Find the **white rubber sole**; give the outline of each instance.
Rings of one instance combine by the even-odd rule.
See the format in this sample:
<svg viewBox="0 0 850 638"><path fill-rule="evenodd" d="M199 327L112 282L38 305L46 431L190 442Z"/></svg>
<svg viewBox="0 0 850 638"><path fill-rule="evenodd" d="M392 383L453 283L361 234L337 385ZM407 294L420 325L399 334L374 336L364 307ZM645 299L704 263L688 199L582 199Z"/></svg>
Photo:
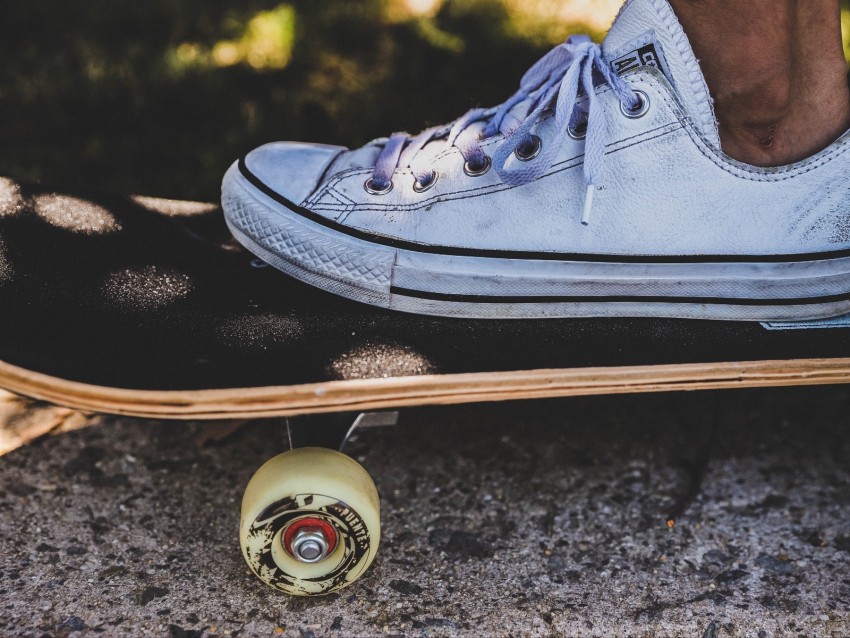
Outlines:
<svg viewBox="0 0 850 638"><path fill-rule="evenodd" d="M373 242L333 229L333 222L318 223L279 201L247 179L236 162L226 173L222 187L222 203L227 224L238 241L264 261L295 278L332 293L361 302L405 312L452 317L489 318L650 317L759 321L785 321L819 319L850 313L850 257L804 261L755 262L657 263L540 260L439 254L432 246L422 251L392 245L392 240Z"/></svg>

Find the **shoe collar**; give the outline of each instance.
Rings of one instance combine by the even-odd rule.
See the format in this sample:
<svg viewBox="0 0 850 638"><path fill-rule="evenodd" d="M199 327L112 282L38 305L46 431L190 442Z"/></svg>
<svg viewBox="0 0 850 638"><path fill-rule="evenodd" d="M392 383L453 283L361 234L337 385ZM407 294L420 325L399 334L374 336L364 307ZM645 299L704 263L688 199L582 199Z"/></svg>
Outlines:
<svg viewBox="0 0 850 638"><path fill-rule="evenodd" d="M706 142L715 148L720 149L719 132L711 97L698 61L687 37L668 0L628 0L622 7L603 44L603 54L617 73L624 73L639 66L654 66L665 74L687 115Z"/></svg>

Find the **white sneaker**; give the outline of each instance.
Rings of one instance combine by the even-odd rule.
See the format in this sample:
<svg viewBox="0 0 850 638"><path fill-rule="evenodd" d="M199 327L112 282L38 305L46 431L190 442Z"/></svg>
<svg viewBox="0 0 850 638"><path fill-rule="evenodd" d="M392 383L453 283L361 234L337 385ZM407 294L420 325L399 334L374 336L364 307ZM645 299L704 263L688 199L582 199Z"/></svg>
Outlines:
<svg viewBox="0 0 850 638"><path fill-rule="evenodd" d="M400 133L353 151L333 146L276 142L256 149L230 168L224 178L222 199L226 218L236 238L264 260L300 280L345 297L388 308L424 314L490 318L645 316L748 320L787 320L826 317L850 311L850 133L810 159L778 169L743 165L722 153L710 95L691 47L667 0L632 0L625 5L601 48L579 37L554 49L527 73L517 94L500 107L470 112L452 124L411 137Z"/></svg>

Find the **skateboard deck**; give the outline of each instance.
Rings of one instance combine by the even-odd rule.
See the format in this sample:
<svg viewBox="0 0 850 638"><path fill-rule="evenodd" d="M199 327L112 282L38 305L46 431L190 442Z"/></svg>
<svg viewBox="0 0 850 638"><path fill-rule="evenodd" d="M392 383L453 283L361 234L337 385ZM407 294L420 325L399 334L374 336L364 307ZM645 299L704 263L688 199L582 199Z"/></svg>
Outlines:
<svg viewBox="0 0 850 638"><path fill-rule="evenodd" d="M850 319L773 325L665 319L463 320L407 315L343 300L291 279L253 257L231 240L217 205L55 190L0 179L0 388L87 411L167 418L245 418L577 395L836 383L850 382Z"/></svg>

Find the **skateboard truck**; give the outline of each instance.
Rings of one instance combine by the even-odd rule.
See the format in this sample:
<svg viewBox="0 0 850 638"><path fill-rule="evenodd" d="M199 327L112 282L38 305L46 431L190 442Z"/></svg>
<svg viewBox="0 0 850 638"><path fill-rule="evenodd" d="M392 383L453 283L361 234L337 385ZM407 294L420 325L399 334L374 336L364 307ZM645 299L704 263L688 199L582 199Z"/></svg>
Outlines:
<svg viewBox="0 0 850 638"><path fill-rule="evenodd" d="M357 430L381 427L391 427L397 425L399 414L398 410L384 412L366 412L308 415L286 418L286 426L289 449L295 449L303 447L321 447L331 449L342 450L350 438Z"/></svg>

